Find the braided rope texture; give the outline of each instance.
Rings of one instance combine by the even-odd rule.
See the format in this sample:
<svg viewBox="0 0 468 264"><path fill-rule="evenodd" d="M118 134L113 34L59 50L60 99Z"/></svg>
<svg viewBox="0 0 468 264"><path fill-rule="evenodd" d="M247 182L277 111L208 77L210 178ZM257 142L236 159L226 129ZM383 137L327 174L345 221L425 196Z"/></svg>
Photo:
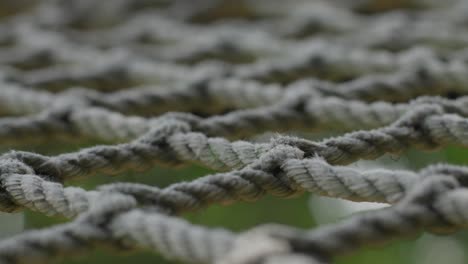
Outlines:
<svg viewBox="0 0 468 264"><path fill-rule="evenodd" d="M22 233L0 241L0 264L43 263L78 254L88 254L96 248L105 246L122 250L152 250L169 259L190 263L247 264L302 263L331 263L336 256L354 251L364 246L427 231L446 234L468 227L468 167L445 164L431 165L419 171L378 169L365 170L347 165L360 160L373 160L386 154L399 155L411 148L426 152L452 145L468 147L468 22L468 1L378 0L335 1L131 0L102 1L84 0L1 0L0 5L0 143L10 148L25 147L31 144L102 142L106 144L51 156L33 152L11 150L0 155L0 211L11 213L27 209L47 215L69 218L68 223ZM305 193L359 201L387 203L389 207L352 216L337 223L306 230L280 225L266 224L240 233L194 225L181 218L181 214L219 204L257 200L268 194L286 198ZM198 164L217 172L189 181L174 183L163 188L139 183L115 182L90 190L66 184L72 179L147 170L159 166L177 167L186 164ZM291 136L290 132L334 132L342 135L314 141ZM267 132L278 133L265 142L253 137Z"/></svg>

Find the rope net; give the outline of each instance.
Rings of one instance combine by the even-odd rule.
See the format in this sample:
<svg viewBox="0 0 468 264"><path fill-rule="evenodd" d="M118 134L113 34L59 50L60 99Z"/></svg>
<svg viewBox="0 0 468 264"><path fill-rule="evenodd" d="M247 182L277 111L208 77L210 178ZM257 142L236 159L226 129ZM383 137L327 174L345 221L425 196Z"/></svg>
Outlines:
<svg viewBox="0 0 468 264"><path fill-rule="evenodd" d="M184 262L233 264L274 263L330 263L334 257L368 245L424 231L451 233L468 225L468 168L445 164L432 165L417 172L402 170L364 170L346 165L362 159L375 159L387 153L398 155L410 148L427 151L451 145L468 147L468 102L467 1L433 1L411 0L387 1L235 1L227 0L189 1L138 0L98 1L86 0L0 1L0 142L21 147L34 143L104 141L108 144L52 156L24 151L10 151L0 156L0 211L11 212L27 209L50 215L70 218L69 223L22 233L0 241L0 264L45 263L61 257L86 253L103 246L121 249L150 249L172 259ZM389 207L352 216L337 223L306 230L280 225L263 225L241 233L193 225L178 215L211 205L257 200L268 194L283 197L306 193L351 200L389 203ZM200 164L219 172L163 187L121 182L102 185L93 190L65 185L69 180L101 174L117 175L130 170L142 171L161 165L174 167L186 164ZM263 143L252 140L252 136L267 132L340 132L341 136L316 141L280 134Z"/></svg>

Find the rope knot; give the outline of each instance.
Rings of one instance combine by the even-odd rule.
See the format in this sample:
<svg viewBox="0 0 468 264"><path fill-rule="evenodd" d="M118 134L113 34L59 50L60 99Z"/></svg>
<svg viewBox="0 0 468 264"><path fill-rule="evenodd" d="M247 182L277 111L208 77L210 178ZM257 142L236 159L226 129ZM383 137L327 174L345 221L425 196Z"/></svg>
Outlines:
<svg viewBox="0 0 468 264"><path fill-rule="evenodd" d="M417 186L397 205L395 209L408 218L414 219L412 220L420 223L424 226L428 226L428 230L434 233L452 233L455 229L455 225L449 220L450 216L445 213L434 206L442 197L459 187L458 181L453 177L448 177L445 175L432 175L427 178Z"/></svg>
<svg viewBox="0 0 468 264"><path fill-rule="evenodd" d="M451 177L455 178L462 187L468 187L468 168L461 166L445 164L435 164L429 166L422 170L421 170L420 174L425 175L444 175L447 177Z"/></svg>
<svg viewBox="0 0 468 264"><path fill-rule="evenodd" d="M79 87L75 87L72 89L66 90L59 94L59 98L55 102L54 107L63 108L78 107L82 107L88 105L94 105L94 102L98 101L103 96L99 92L85 88Z"/></svg>
<svg viewBox="0 0 468 264"><path fill-rule="evenodd" d="M160 154L160 160L167 164L180 165L180 158L171 150L169 142L169 138L174 135L181 133L185 133L191 131L190 125L186 122L173 119L159 119L154 123L155 125L146 134L139 138L134 141L133 144L140 144L148 146L151 148L156 148Z"/></svg>
<svg viewBox="0 0 468 264"><path fill-rule="evenodd" d="M54 162L54 159L50 157L34 153L19 151L11 151L7 153L0 156L0 160L14 160L18 162L27 168L27 173L18 173L21 174L34 174L41 175L41 177L46 178L53 181L61 181L62 172L61 171Z"/></svg>
<svg viewBox="0 0 468 264"><path fill-rule="evenodd" d="M414 108L413 110L403 115L399 120L395 122L394 127L401 128L406 128L411 130L413 136L423 142L424 147L431 149L435 148L440 144L437 144L431 134L431 130L428 126L427 121L430 117L445 114L444 109L440 105L430 104L424 104Z"/></svg>
<svg viewBox="0 0 468 264"><path fill-rule="evenodd" d="M174 112L170 112L165 114L158 118L152 120L151 123L153 127L158 127L162 121L177 121L185 123L189 126L189 130L197 130L198 127L202 119L199 117L190 113Z"/></svg>
<svg viewBox="0 0 468 264"><path fill-rule="evenodd" d="M293 146L278 144L273 143L272 149L260 157L258 161L252 164L252 168L258 168L264 171L271 172L283 166L284 162L291 159L302 159L304 156L304 152L301 150Z"/></svg>
<svg viewBox="0 0 468 264"><path fill-rule="evenodd" d="M74 224L79 225L84 222L90 225L89 231L93 237L101 237L103 240L114 235L113 234L110 228L110 224L119 215L137 207L137 201L132 196L114 192L103 192L98 195L89 203L90 205L89 209L78 217ZM113 244L118 249L125 249L129 247L125 242L117 238Z"/></svg>
<svg viewBox="0 0 468 264"><path fill-rule="evenodd" d="M283 101L289 106L289 108L293 109L301 113L305 111L307 106L313 98L318 98L322 97L321 92L318 91L319 87L323 87L324 86L321 82L317 81L310 81L307 83L299 83L291 85L290 89L286 90Z"/></svg>
<svg viewBox="0 0 468 264"><path fill-rule="evenodd" d="M313 157L323 149L323 146L317 143L307 140L299 138L287 136L282 136L280 137L272 138L271 143L274 147L280 145L284 145L293 147L302 151L304 157Z"/></svg>
<svg viewBox="0 0 468 264"><path fill-rule="evenodd" d="M113 183L109 184L98 186L98 190L102 192L113 193L118 193L131 196L138 202L139 206L145 207L145 209L150 210L155 210L159 212L163 212L169 214L173 214L172 208L162 205L160 205L160 202L157 198L159 189L156 187L151 187L143 184L133 183Z"/></svg>
<svg viewBox="0 0 468 264"><path fill-rule="evenodd" d="M257 170L263 171L269 174L274 183L269 185L270 191L277 195L285 197L292 196L298 194L298 190L301 190L295 181L294 181L287 176L284 170L284 166L286 161L292 159L302 159L304 155L302 151L297 148L291 146L283 145L279 145L272 148L272 149L263 155L255 162L251 164L250 168Z"/></svg>
<svg viewBox="0 0 468 264"><path fill-rule="evenodd" d="M86 220L98 223L109 219L105 219L110 215L112 215L127 211L131 209L136 208L137 202L131 195L127 195L122 193L113 192L109 192L105 191L96 196L94 200L90 202L90 206L87 212L80 216L80 221Z"/></svg>
<svg viewBox="0 0 468 264"><path fill-rule="evenodd" d="M0 176L2 176L10 174L30 174L34 173L34 170L23 162L17 159L11 158L7 156L4 155L3 157L0 157Z"/></svg>
<svg viewBox="0 0 468 264"><path fill-rule="evenodd" d="M24 163L17 159L10 158L3 155L3 157L0 157L0 211L5 212L13 212L21 208L14 201L10 195L6 188L5 183L6 178L12 175L17 174L29 174L35 171L30 167Z"/></svg>
<svg viewBox="0 0 468 264"><path fill-rule="evenodd" d="M217 261L217 264L245 264L268 263L268 259L275 256L289 254L293 253L292 248L285 237L287 237L297 233L297 230L279 225L270 224L254 228L240 235L236 238L230 251L221 259Z"/></svg>
<svg viewBox="0 0 468 264"><path fill-rule="evenodd" d="M171 119L159 119L154 122L154 126L142 137L136 141L156 146L163 147L167 147L167 138L175 134L180 133L185 133L190 131L191 129L190 125L186 122L175 119Z"/></svg>

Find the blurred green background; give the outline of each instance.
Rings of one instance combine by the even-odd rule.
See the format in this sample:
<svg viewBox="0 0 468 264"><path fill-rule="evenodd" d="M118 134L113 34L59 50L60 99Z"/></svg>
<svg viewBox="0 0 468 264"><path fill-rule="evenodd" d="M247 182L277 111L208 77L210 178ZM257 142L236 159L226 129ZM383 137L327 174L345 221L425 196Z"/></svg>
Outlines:
<svg viewBox="0 0 468 264"><path fill-rule="evenodd" d="M191 222L209 226L225 227L236 231L242 231L263 223L279 223L304 228L312 228L325 222L338 221L351 213L355 213L351 207L335 199L313 197L313 195L306 194L296 198L284 199L268 196L255 203L238 203L226 206L214 205L204 210L182 215ZM468 244L468 236L464 231L448 236L436 236L425 234L421 237L411 237L382 245L373 245L350 255L344 256L336 259L336 263L343 264L399 263L403 264L436 263L466 263L466 258L464 252ZM196 166L189 166L176 169L158 167L143 173L129 172L123 175L113 177L101 175L92 178L77 180L67 183L68 185L81 186L86 189L92 189L97 185L116 181L139 182L163 187L173 183L196 178L213 172L204 168ZM439 162L446 162L456 164L466 164L468 150L454 147L449 147L438 151L426 152L410 150L401 157L384 157L376 161L354 164L349 166L376 166L395 167L416 170L422 167ZM110 250L100 249L91 254L84 256L67 258L57 262L64 264L105 263L121 264L128 263L178 263L164 259L153 252L117 252ZM31 229L47 227L67 220L60 218L52 218L30 211L26 211L22 216L16 216L17 225L22 225L18 219L24 218L24 229ZM85 145L71 144L61 144L42 146L30 146L23 149L51 155L73 151L88 146L99 144L102 142L89 142ZM4 216L2 221L4 233L11 233L12 229L8 225L9 218Z"/></svg>

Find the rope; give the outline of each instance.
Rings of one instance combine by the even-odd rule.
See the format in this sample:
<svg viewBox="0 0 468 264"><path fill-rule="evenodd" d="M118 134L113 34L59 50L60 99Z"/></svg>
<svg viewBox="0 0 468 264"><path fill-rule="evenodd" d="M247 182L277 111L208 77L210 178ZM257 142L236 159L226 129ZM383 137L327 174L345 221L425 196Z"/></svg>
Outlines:
<svg viewBox="0 0 468 264"><path fill-rule="evenodd" d="M258 133L259 131L297 129L312 130L335 129L339 131L347 131L360 128L372 128L387 125L396 120L403 113L419 104L439 104L450 112L466 115L465 105L466 97L461 97L456 100L447 100L440 98L420 98L410 103L392 104L383 102L365 103L358 101L348 101L343 99L330 97L323 98L319 97L312 91L299 87L288 92L283 99L272 105L244 110L233 111L227 114L209 117L202 119L184 114L180 114L182 119L190 119L191 126L197 131L210 135L223 136L231 138L246 136ZM106 103L95 102L94 98L83 89L81 94L77 91L57 97L55 110L46 109L42 114L21 119L0 119L3 125L2 140L12 142L18 134L24 134L32 130L36 130L35 140L45 137L50 137L69 133L73 137L80 134L106 140L123 140L137 137L150 129L149 123L140 117L128 117L112 112L96 108L71 107L70 104L80 104L78 95L83 98L82 104L106 105ZM144 90L134 92L142 102L135 100L128 104L146 106L148 93ZM17 100L9 96L13 94L6 90L6 98L13 102L23 103L26 98L19 96ZM150 120L155 124L170 117L173 113Z"/></svg>
<svg viewBox="0 0 468 264"><path fill-rule="evenodd" d="M0 244L0 252L8 261L23 262L34 255L36 263L42 260L37 258L47 259L83 249L83 239L90 243L107 242L114 246L121 246L122 238L126 247L143 246L158 250L167 256L181 260L199 262L212 262L227 253L227 259L221 263L248 263L253 260L259 260L267 258L265 263L286 253L298 252L287 258L297 258L299 253L310 255L323 260L333 254L338 254L367 243L385 240L412 232L417 232L423 228L433 228L437 231L448 226L449 230L466 225L467 221L462 212L466 201L466 190L457 188L458 184L453 178L431 177L394 207L353 217L342 223L301 234L297 231L286 228L263 228L242 235L235 240L232 233L221 230L210 230L190 225L184 221L153 212L145 212L140 209L130 209L136 205L133 197L107 194L105 198L101 196L102 201L71 223L51 229L29 232ZM253 255L244 252L240 255L236 248L238 243L242 249L250 243L255 244L259 245ZM23 255L17 254L17 249L25 249L30 253ZM234 245L233 253L229 250ZM303 262L305 257L298 258ZM45 246L47 250L43 252Z"/></svg>
<svg viewBox="0 0 468 264"><path fill-rule="evenodd" d="M331 263L335 257L368 245L427 231L446 234L468 227L467 202L468 167L445 164L431 165L419 171L378 169L366 170L347 165L362 159L373 160L386 154L400 155L410 148L427 151L454 145L467 148L468 118L467 71L464 2L437 8L419 0L345 2L299 1L274 10L260 1L243 1L217 0L202 1L196 5L183 1L121 0L112 2L51 0L38 3L0 3L0 142L5 145L24 146L52 141L88 143L99 140L109 145L89 146L77 151L49 156L29 151L12 150L0 155L0 212L15 212L28 209L42 214L69 218L67 223L25 232L0 241L0 264L43 263L71 255L88 254L98 247L104 246L122 251L150 249L178 262L238 264L269 263L320 264ZM222 229L193 225L180 216L186 212L200 210L214 204L228 204L241 201L253 202L267 195L287 198L307 193L349 200L386 203L386 208L355 215L337 223L306 230L277 225L263 225L238 233ZM161 165L173 167L196 163L216 171L190 181L173 183L163 188L130 182L117 182L103 185L91 190L68 185L69 180L102 174L117 175L129 170L142 171ZM339 132L343 135L312 140L281 134L261 143L250 138L265 132L291 132Z"/></svg>

